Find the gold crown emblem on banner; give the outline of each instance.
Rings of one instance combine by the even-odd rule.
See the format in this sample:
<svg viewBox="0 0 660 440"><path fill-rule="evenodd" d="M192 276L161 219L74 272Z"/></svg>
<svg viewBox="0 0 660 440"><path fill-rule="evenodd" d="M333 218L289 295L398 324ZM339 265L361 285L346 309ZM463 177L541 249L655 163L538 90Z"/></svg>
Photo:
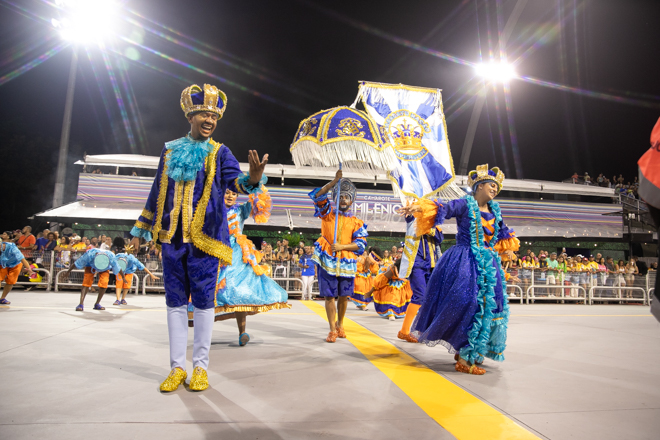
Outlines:
<svg viewBox="0 0 660 440"><path fill-rule="evenodd" d="M411 128L411 124L406 124L405 122L395 127L396 131L392 135L396 150L406 154L415 154L422 149L422 132L417 131L417 127Z"/></svg>
<svg viewBox="0 0 660 440"><path fill-rule="evenodd" d="M476 170L471 171L468 175L468 184L471 189L477 184L486 181L494 181L498 186L498 194L500 190L501 191L505 177L504 173L497 167L494 167L489 170L488 168L488 164L484 164L476 167Z"/></svg>

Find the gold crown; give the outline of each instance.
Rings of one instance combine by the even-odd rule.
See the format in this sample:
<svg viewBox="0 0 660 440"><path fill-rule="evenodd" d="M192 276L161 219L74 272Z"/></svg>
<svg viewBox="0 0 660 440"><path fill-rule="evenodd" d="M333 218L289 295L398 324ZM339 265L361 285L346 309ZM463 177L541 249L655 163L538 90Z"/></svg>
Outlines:
<svg viewBox="0 0 660 440"><path fill-rule="evenodd" d="M401 123L396 128L396 132L392 134L396 150L406 154L414 154L418 152L422 149L422 134L414 129L411 129L410 124Z"/></svg>
<svg viewBox="0 0 660 440"><path fill-rule="evenodd" d="M193 84L182 91L180 102L181 107L186 117L195 112L205 111L217 114L221 119L227 106L227 98L226 94L216 87L205 83L203 89L197 85Z"/></svg>
<svg viewBox="0 0 660 440"><path fill-rule="evenodd" d="M468 184L471 189L477 184L486 181L494 181L498 186L498 194L502 188L505 175L498 167L494 167L488 170L488 164L484 164L476 167L476 170L471 171L468 175Z"/></svg>

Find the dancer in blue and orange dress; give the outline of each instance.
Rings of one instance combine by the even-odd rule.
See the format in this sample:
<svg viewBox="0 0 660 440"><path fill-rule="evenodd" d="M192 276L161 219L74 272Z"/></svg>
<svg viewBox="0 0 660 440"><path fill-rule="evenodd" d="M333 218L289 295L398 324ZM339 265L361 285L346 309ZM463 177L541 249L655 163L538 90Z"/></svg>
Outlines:
<svg viewBox="0 0 660 440"><path fill-rule="evenodd" d="M351 301L355 304L357 308L366 311L369 303L373 300L371 293L375 276L378 274L379 264L382 260L381 258L382 252L378 247L371 247L366 253L358 258L357 263L357 267L355 279L354 291L351 297Z"/></svg>
<svg viewBox="0 0 660 440"><path fill-rule="evenodd" d="M375 277L371 291L373 297L374 307L379 316L392 320L405 317L413 294L409 280L400 277L399 272L402 260L398 258L395 263L389 266Z"/></svg>
<svg viewBox="0 0 660 440"><path fill-rule="evenodd" d="M257 223L266 223L270 216L271 206L270 194L262 184L258 193L250 194L247 202L240 204L236 204L238 194L227 188L225 195L225 204L230 235L230 242L232 249L232 265L222 272L218 280L215 313L215 321L236 318L239 332L239 346L245 346L251 338L246 331L246 316L273 310L292 307L287 302L289 296L283 288L267 275L268 266L260 264L262 256L251 241L243 233L244 222L251 216ZM190 315L191 308L189 305L189 323L193 322Z"/></svg>
<svg viewBox="0 0 660 440"><path fill-rule="evenodd" d="M455 369L460 372L479 375L485 373L485 369L479 367L485 357L498 361L504 360L509 312L505 281L508 276L501 268L500 253L512 253L519 248L519 241L503 221L499 205L494 199L502 188L504 174L496 167L490 170L486 164L469 173L468 178L472 193L460 199L444 203L422 199L400 209L400 214L416 216L419 231L444 223L445 219L456 218L457 224L456 245L447 250L440 259L429 279L426 295L412 328L412 334L421 342L431 346L441 344L457 355Z"/></svg>
<svg viewBox="0 0 660 440"><path fill-rule="evenodd" d="M325 307L330 327L330 331L326 339L327 342L335 342L337 337L345 339L346 335L343 324L348 298L354 293L354 281L357 269L357 256L362 254L366 248L367 226L358 218L350 214L349 210L355 199L355 187L349 179L342 179L342 171L338 169L335 179L321 188L317 188L308 194L315 204L315 216L320 217L322 221L322 235L315 243L314 260L318 265L319 296L325 297ZM336 209L332 207L327 193L332 189L335 195L340 192L339 205ZM338 214L338 224L337 235L335 243L335 218Z"/></svg>

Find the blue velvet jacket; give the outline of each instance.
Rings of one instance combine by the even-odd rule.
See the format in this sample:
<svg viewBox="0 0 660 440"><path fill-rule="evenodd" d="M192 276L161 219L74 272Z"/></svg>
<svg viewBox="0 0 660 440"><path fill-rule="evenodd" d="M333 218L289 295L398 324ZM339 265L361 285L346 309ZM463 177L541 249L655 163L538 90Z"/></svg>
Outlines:
<svg viewBox="0 0 660 440"><path fill-rule="evenodd" d="M161 243L170 243L181 221L182 238L184 242L193 243L195 247L210 255L219 258L223 264L231 264L232 258L224 199L226 189L242 194L257 192L259 185L251 186L247 184L249 176L241 172L239 165L229 148L210 139L209 143L212 147L202 168L198 171L195 179L190 181L175 181L167 175L168 160L172 150L164 148L160 158L158 171L144 209L131 232L134 236L157 240Z"/></svg>

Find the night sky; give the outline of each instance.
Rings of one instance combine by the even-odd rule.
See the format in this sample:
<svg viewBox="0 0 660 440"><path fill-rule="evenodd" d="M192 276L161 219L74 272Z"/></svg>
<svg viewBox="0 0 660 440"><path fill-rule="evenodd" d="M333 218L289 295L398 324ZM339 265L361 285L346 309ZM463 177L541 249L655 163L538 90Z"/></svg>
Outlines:
<svg viewBox="0 0 660 440"><path fill-rule="evenodd" d="M182 88L193 83L218 85L228 96L228 108L213 137L229 146L240 161L246 161L248 148L271 154L271 163L292 163L288 149L301 119L319 110L354 102L359 79L441 88L454 162L459 159L479 82L472 67L441 58L444 53L473 63L499 55L498 37L517 1L313 1L302 0L170 1L125 1L113 38L102 49L97 46L80 47L71 136L66 201L73 201L79 168L72 163L87 154L128 153L159 155L164 142L185 135L189 127L178 104ZM502 167L509 177L562 181L573 173L622 174L631 180L637 174L636 161L649 146L649 134L660 113L660 40L658 33L660 1L528 0L505 48L519 75L571 88L569 92L518 79L511 81L508 101L502 86L488 87L487 103L480 119L469 166L487 162ZM0 1L0 125L1 183L5 194L0 229L22 227L27 216L50 207L72 50L71 45L21 75L12 73L62 43L57 32L46 20L59 15L56 9L40 0Z"/></svg>

